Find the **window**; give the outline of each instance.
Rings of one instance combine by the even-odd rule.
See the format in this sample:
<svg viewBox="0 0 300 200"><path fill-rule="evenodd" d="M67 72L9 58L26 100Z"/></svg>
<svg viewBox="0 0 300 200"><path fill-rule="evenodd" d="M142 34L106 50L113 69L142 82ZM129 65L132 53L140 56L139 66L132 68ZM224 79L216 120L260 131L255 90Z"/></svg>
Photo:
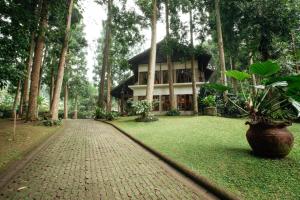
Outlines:
<svg viewBox="0 0 300 200"><path fill-rule="evenodd" d="M163 80L162 79L163 83L163 84L167 84L169 80L168 78L169 76L168 77L168 72L169 71L166 70L162 71L163 76L162 74L163 78L162 76Z"/></svg>
<svg viewBox="0 0 300 200"><path fill-rule="evenodd" d="M183 111L191 111L192 109L192 95L179 95L178 94L177 99L178 110Z"/></svg>
<svg viewBox="0 0 300 200"><path fill-rule="evenodd" d="M148 73L146 72L140 72L139 75L139 85L147 85L148 77Z"/></svg>
<svg viewBox="0 0 300 200"><path fill-rule="evenodd" d="M156 71L155 74L155 84L160 84L161 82L161 76L159 75L161 75L160 71Z"/></svg>
<svg viewBox="0 0 300 200"><path fill-rule="evenodd" d="M146 97L144 96L138 96L138 101L141 101L146 99Z"/></svg>
<svg viewBox="0 0 300 200"><path fill-rule="evenodd" d="M162 98L162 111L169 111L171 106L170 103L169 95L163 95Z"/></svg>
<svg viewBox="0 0 300 200"><path fill-rule="evenodd" d="M155 96L153 96L153 111L159 111L160 103L159 96L157 95Z"/></svg>
<svg viewBox="0 0 300 200"><path fill-rule="evenodd" d="M192 73L191 69L177 69L176 72L176 82L179 83L187 83L192 82Z"/></svg>

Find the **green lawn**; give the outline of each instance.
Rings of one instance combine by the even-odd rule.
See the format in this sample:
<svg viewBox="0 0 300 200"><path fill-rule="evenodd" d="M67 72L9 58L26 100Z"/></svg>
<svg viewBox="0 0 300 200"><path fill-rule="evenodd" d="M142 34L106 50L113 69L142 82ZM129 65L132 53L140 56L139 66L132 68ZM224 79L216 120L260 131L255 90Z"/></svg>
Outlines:
<svg viewBox="0 0 300 200"><path fill-rule="evenodd" d="M249 146L246 140L245 133L248 127L244 125L245 120L202 116L204 117L161 117L158 122L150 123L138 123L133 120L135 118L122 118L114 122L117 125L145 143L183 164L187 166L191 169L208 178L220 186L236 194L245 199L300 199L300 125L298 124L290 128L295 137L295 142L294 149L287 158L280 160L274 160L258 158L251 155Z"/></svg>

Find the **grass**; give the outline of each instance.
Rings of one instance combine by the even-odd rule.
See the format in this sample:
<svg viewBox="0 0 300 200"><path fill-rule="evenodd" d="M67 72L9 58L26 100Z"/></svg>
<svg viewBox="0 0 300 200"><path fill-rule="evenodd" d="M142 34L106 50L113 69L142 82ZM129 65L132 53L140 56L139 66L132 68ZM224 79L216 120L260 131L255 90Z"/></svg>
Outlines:
<svg viewBox="0 0 300 200"><path fill-rule="evenodd" d="M300 199L300 125L297 124L289 128L295 135L295 144L293 150L287 158L280 160L273 160L254 157L251 153L250 148L246 140L245 134L248 127L244 125L246 120L202 116L204 117L161 117L158 122L150 123L138 123L133 120L135 118L122 118L114 122L118 126L150 146L156 149L175 160L187 166L199 174L208 178L220 186L236 194L243 199L269 199Z"/></svg>
<svg viewBox="0 0 300 200"><path fill-rule="evenodd" d="M12 142L13 121L7 120L0 120L0 172L2 171L12 162L22 158L26 153L43 141L56 131L59 127L46 127L41 125L37 125L37 123L25 123L21 121L17 121L16 136L16 140Z"/></svg>

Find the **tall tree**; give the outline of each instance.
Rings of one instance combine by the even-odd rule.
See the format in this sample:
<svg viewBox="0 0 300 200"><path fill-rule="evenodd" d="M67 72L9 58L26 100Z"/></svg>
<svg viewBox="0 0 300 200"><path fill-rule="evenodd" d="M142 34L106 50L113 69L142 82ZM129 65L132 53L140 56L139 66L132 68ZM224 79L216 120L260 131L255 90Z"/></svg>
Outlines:
<svg viewBox="0 0 300 200"><path fill-rule="evenodd" d="M156 58L156 52L157 48L156 44L157 32L157 9L158 11L157 4L157 0L152 0L152 6L151 29L151 43L150 56L148 68L148 80L146 94L146 98L149 103L151 103L153 102L154 82L155 78Z"/></svg>
<svg viewBox="0 0 300 200"><path fill-rule="evenodd" d="M195 63L194 46L194 33L193 28L194 24L193 22L192 5L189 10L190 24L190 46L192 50L191 51L192 55L191 56L191 63L192 79L192 83L193 101L193 110L194 114L197 114L198 112L198 93L196 83L196 70Z"/></svg>
<svg viewBox="0 0 300 200"><path fill-rule="evenodd" d="M58 72L55 86L52 103L51 110L51 116L52 120L57 120L58 118L58 107L59 101L62 85L64 73L65 62L66 56L68 49L68 45L70 36L71 24L72 15L73 7L73 0L68 0L68 10L66 19L67 19L64 39L61 51L60 59L58 67Z"/></svg>
<svg viewBox="0 0 300 200"><path fill-rule="evenodd" d="M34 59L32 69L31 78L30 93L28 110L27 115L27 120L31 121L36 120L37 120L37 104L39 81L40 71L43 55L43 51L45 43L45 33L47 29L48 21L48 0L43 0L39 25L38 36L35 49Z"/></svg>
<svg viewBox="0 0 300 200"><path fill-rule="evenodd" d="M171 107L171 109L175 109L176 107L176 98L174 92L174 85L173 74L174 72L172 60L171 54L168 50L167 55L167 59L168 73L169 91L169 96ZM167 44L169 47L170 43L170 26L169 15L170 11L169 4L170 3L169 0L165 0L165 4L166 22L166 38Z"/></svg>
<svg viewBox="0 0 300 200"><path fill-rule="evenodd" d="M220 7L220 0L215 0L215 11L216 23L218 39L219 57L220 66L221 70L221 82L225 85L227 85L226 68L225 58L224 47L223 41L222 28L221 18Z"/></svg>
<svg viewBox="0 0 300 200"><path fill-rule="evenodd" d="M109 64L110 62L110 54L111 34L112 14L112 6L113 0L107 0L107 19L105 25L105 35L103 53L103 58L101 71L100 90L99 99L100 107L103 108L105 107L105 83L106 73L109 72L107 82L107 88L111 87L111 73L111 69L107 69L111 67ZM111 106L110 101L110 93L109 88L107 91L107 97L106 101L107 105L107 107L109 110Z"/></svg>

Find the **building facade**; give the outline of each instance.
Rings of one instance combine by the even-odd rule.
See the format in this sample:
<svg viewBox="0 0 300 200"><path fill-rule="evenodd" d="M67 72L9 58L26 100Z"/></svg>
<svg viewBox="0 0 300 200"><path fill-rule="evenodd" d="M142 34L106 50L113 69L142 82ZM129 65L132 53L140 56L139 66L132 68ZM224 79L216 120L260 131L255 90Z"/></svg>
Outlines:
<svg viewBox="0 0 300 200"><path fill-rule="evenodd" d="M128 99L132 99L133 101L144 100L146 97L146 92L148 77L148 63L150 50L146 50L146 51L129 60L129 62L132 66L133 76L122 84L121 84L113 90L112 95L120 99L121 111L123 112L125 103ZM178 52L172 56L174 88L174 93L176 97L176 107L183 114L192 114L193 107L192 88L192 79L191 60L180 58L180 52ZM161 50L160 43L158 44L157 59L155 70L154 100L154 114L164 114L170 110L168 70L166 59L166 57ZM205 54L196 55L196 59L194 62L196 70L196 85L199 92L201 86L208 81L213 71L213 70L208 67L210 59L210 56Z"/></svg>

